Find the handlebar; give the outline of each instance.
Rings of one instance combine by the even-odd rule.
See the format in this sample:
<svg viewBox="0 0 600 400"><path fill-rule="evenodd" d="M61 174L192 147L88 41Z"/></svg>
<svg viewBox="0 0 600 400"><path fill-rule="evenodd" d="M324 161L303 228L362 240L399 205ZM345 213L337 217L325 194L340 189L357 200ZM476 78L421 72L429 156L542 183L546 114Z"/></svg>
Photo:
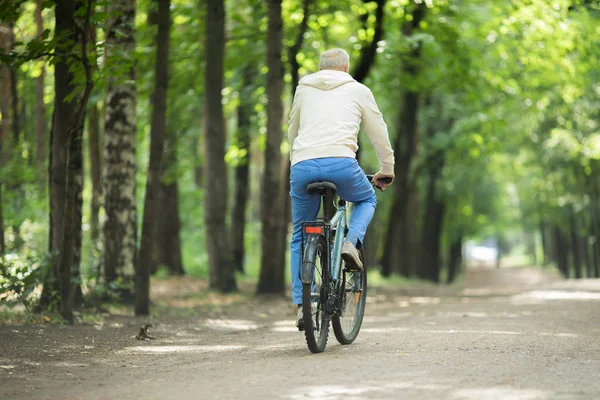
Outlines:
<svg viewBox="0 0 600 400"><path fill-rule="evenodd" d="M393 178L389 177L385 177L380 179L380 181L383 183L388 184L393 182ZM366 176L369 181L369 182L373 183L373 181L374 175L366 175ZM383 190L380 186L376 185L373 186L377 187L379 190Z"/></svg>

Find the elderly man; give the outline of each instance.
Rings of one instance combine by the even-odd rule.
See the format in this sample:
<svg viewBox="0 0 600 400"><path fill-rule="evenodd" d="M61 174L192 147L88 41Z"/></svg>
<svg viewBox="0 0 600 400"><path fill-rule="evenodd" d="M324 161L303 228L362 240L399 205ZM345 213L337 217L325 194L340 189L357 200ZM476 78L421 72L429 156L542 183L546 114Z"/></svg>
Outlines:
<svg viewBox="0 0 600 400"><path fill-rule="evenodd" d="M302 78L297 88L289 120L288 140L290 145L291 171L291 187L293 230L291 247L292 299L298 306L296 325L299 329L303 328L301 298L302 285L299 277L302 222L316 219L321 201L318 195L309 195L306 191L306 184L317 181L330 181L336 184L340 197L354 203L354 210L350 219L349 230L342 249L342 256L347 265L359 269L363 267L358 251L361 246L365 233L374 213L376 202L374 190L357 162L358 136L361 120L369 138L375 149L380 163L380 171L375 174L374 183L383 189L391 184L391 180L382 178L394 178L394 156L389 139L386 125L370 90L349 76L349 56L343 49L332 49L321 54L320 71Z"/></svg>

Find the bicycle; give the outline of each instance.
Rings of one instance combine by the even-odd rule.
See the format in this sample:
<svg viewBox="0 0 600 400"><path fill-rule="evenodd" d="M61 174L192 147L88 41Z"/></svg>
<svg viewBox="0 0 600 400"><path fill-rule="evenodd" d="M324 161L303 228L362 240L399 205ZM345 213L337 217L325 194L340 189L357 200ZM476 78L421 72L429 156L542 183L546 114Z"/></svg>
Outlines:
<svg viewBox="0 0 600 400"><path fill-rule="evenodd" d="M351 269L347 267L341 256L343 241L348 231L348 221L354 204L338 198L336 207L337 211L329 221L327 214L327 207L323 207L323 218L302 223L302 266L301 271L303 316L305 337L309 350L314 353L319 353L325 350L328 338L330 321L336 338L341 345L351 344L356 338L361 327L365 309L367 285L367 274L363 249L358 250L363 264L363 269ZM335 196L337 188L333 182L324 181L307 184L308 194L321 194L323 205L328 194ZM368 180L373 183L373 175L367 175Z"/></svg>

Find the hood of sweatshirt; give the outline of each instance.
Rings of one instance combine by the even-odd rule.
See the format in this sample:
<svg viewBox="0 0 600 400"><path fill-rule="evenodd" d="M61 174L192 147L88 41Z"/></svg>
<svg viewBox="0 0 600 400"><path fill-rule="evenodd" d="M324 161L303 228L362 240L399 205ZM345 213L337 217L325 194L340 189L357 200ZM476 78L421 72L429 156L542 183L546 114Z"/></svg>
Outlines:
<svg viewBox="0 0 600 400"><path fill-rule="evenodd" d="M299 85L310 86L324 91L331 90L350 82L357 82L347 73L342 71L332 70L321 70L319 72L306 76L299 81Z"/></svg>

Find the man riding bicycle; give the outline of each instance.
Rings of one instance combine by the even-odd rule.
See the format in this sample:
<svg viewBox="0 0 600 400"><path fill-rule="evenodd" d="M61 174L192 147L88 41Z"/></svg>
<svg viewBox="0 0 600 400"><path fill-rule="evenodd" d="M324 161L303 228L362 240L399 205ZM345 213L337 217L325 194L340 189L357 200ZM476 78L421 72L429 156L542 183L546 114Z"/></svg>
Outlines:
<svg viewBox="0 0 600 400"><path fill-rule="evenodd" d="M302 78L297 87L289 120L288 139L290 147L291 171L291 188L293 231L291 249L292 301L299 307L295 326L302 327L302 283L299 277L301 255L302 223L316 219L320 205L320 197L316 194L307 194L306 184L317 181L330 181L334 183L340 196L346 200L354 203L354 210L351 217L349 230L341 251L342 258L350 268L360 269L364 267L358 253L368 226L373 216L377 201L371 184L357 162L358 136L361 120L379 159L381 169L374 175L373 183L383 189L392 183L394 176L394 155L390 143L386 125L370 90L349 75L349 54L341 49L331 49L321 54L320 71Z"/></svg>

